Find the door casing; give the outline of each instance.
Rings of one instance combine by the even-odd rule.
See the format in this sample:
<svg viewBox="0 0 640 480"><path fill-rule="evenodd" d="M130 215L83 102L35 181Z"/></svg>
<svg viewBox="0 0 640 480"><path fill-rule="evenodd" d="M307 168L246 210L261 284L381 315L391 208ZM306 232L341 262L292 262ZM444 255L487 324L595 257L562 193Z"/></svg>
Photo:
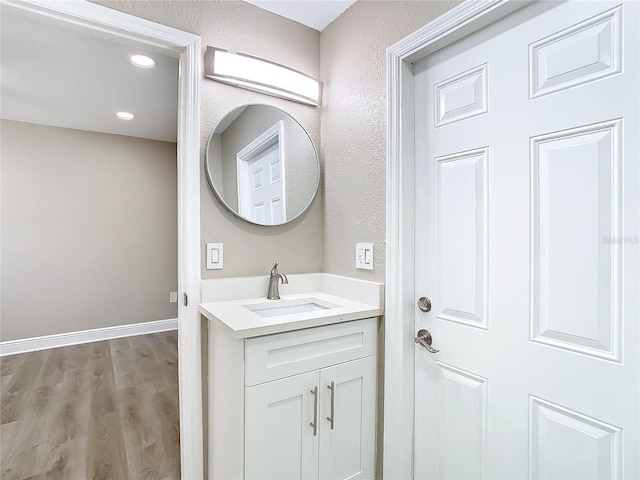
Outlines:
<svg viewBox="0 0 640 480"><path fill-rule="evenodd" d="M412 64L527 5L534 0L467 0L387 49L386 54L387 131L386 276L385 301L385 352L383 450L383 478L402 479L413 479L414 411L414 301L415 268L414 263L414 137L413 110L414 100Z"/></svg>
<svg viewBox="0 0 640 480"><path fill-rule="evenodd" d="M184 304L182 295L178 304L179 343L178 348L181 466L181 477L188 479L203 478L203 440L202 417L201 343L200 315L198 310L201 294L200 265L200 169L199 161L200 143L200 68L201 40L199 36L150 21L86 1L62 2L54 0L2 0L3 4L47 18L93 30L98 35L132 40L144 43L157 50L179 59L177 168L178 186L178 290L188 297L188 305Z"/></svg>

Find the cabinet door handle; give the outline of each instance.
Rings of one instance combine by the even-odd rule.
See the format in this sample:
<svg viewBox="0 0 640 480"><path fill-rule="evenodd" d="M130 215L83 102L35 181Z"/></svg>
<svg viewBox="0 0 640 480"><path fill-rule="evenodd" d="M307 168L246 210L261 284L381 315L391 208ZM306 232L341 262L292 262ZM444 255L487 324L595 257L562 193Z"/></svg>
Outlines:
<svg viewBox="0 0 640 480"><path fill-rule="evenodd" d="M335 425L335 383L333 380L327 387L331 392L331 397L330 406L331 410L330 417L327 417L327 420L330 422L331 426L331 430L333 430Z"/></svg>
<svg viewBox="0 0 640 480"><path fill-rule="evenodd" d="M314 395L314 417L313 422L310 423L310 426L313 427L313 435L317 437L317 430L318 408L318 386L316 385L313 390L309 391Z"/></svg>

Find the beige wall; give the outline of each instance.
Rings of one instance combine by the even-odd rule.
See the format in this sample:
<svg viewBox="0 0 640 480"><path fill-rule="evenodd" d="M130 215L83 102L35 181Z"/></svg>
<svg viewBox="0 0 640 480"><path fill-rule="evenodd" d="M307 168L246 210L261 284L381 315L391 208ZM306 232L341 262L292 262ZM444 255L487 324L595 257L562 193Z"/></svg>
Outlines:
<svg viewBox="0 0 640 480"><path fill-rule="evenodd" d="M321 159L324 171L323 182L323 272L385 282L386 214L386 48L413 32L457 4L450 1L365 1L359 0L321 33L321 78L324 83L323 100L321 115ZM374 271L358 270L354 265L355 242L374 242ZM383 388L378 388L377 477L381 477L383 449ZM379 342L378 385L384 384L384 323L380 323Z"/></svg>
<svg viewBox="0 0 640 480"><path fill-rule="evenodd" d="M1 125L1 297L1 341L172 318L177 318L177 303L169 303L169 292L177 290L177 201L176 144L2 120Z"/></svg>
<svg viewBox="0 0 640 480"><path fill-rule="evenodd" d="M454 6L458 2L444 1L358 1L321 33L321 78L324 83L324 94L321 112L321 159L324 171L323 184L324 213L323 218L323 272L385 282L386 168L386 132L385 49ZM374 242L374 271L357 270L354 265L355 242Z"/></svg>
<svg viewBox="0 0 640 480"><path fill-rule="evenodd" d="M225 242L225 266L223 270L203 271L203 278L211 278L266 274L274 260L280 260L282 270L287 273L321 271L384 282L385 265L386 109L385 74L385 49L457 4L453 1L358 1L321 33L241 1L179 1L93 0L97 3L134 15L200 35L203 43L202 59L207 44L260 56L292 67L324 80L323 107L316 109L203 79L201 127L202 156L210 132L227 113L238 106L253 102L273 105L291 114L307 129L316 146L320 146L323 177L320 193L307 213L290 225L266 228L252 225L232 217L215 199L202 172L201 196L203 256L205 242ZM375 243L374 271L357 270L354 265L355 245L359 241L371 241Z"/></svg>
<svg viewBox="0 0 640 480"><path fill-rule="evenodd" d="M130 0L98 0L94 2L137 16L202 36L202 60L207 45L243 52L289 66L314 77L319 77L320 53L319 32L241 1L191 1L169 0L146 1ZM201 188L202 256L204 265L206 242L224 242L224 270L202 270L202 278L267 275L275 260L279 260L283 273L294 273L322 271L322 196L317 196L310 210L291 224L278 227L262 227L249 224L232 216L218 202L209 188L204 172L201 167ZM208 80L202 77L201 152L201 166L209 133L226 114L238 106L250 103L270 104L284 110L298 120L307 130L318 148L320 144L320 110Z"/></svg>

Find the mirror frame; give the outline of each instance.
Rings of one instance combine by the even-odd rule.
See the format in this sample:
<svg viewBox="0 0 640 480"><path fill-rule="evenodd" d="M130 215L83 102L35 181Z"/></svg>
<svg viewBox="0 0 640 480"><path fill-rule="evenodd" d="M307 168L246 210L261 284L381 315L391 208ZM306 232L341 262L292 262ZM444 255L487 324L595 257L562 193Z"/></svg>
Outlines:
<svg viewBox="0 0 640 480"><path fill-rule="evenodd" d="M230 213L237 218L254 225L265 227L276 227L286 225L294 221L304 214L308 210L318 194L320 184L321 168L319 154L314 142L308 132L298 120L289 113L273 105L257 103L250 103L236 106L224 115L212 130L208 137L204 152L204 170L208 185L221 205ZM216 132L218 125L232 112L240 108L251 106L263 106L272 108L289 117L300 126L309 139L315 155L318 173L313 192L309 200L303 209L293 217L281 223L273 224L265 224L255 222L241 215L230 207L218 192L214 185L208 162L209 147L212 139Z"/></svg>

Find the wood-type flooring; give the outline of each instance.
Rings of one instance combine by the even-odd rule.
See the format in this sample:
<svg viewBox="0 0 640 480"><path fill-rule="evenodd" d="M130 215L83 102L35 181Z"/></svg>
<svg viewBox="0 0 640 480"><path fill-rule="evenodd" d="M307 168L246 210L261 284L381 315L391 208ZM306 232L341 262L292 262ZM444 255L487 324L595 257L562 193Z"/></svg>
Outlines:
<svg viewBox="0 0 640 480"><path fill-rule="evenodd" d="M177 350L177 331L170 331L0 357L0 476L1 480L46 479L77 480L86 479L106 480L149 479L180 479L180 465Z"/></svg>

